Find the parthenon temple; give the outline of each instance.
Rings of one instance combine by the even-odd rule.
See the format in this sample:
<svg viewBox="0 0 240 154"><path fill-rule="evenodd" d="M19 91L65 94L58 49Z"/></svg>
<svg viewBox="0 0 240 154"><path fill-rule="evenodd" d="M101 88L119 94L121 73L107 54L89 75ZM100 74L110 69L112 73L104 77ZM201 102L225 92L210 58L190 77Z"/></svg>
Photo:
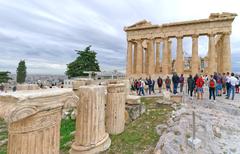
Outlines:
<svg viewBox="0 0 240 154"><path fill-rule="evenodd" d="M127 63L126 72L128 77L135 76L160 75L166 75L176 71L179 74L193 74L193 75L202 71L207 74L212 74L217 71L221 73L231 71L231 57L230 36L232 29L232 22L238 14L222 12L224 13L211 13L208 19L204 19L171 23L159 25L154 25L145 20L124 28L124 30L127 34ZM198 37L204 35L208 36L209 41L208 44L208 53L205 59L206 66L201 69L201 62L198 50ZM183 37L192 37L192 48L191 67L187 69L184 65L185 62L183 49ZM176 59L173 61L172 54L172 45L171 38L177 38L177 44ZM160 50L160 44L163 43L162 50ZM160 52L162 52L162 57L160 60Z"/></svg>

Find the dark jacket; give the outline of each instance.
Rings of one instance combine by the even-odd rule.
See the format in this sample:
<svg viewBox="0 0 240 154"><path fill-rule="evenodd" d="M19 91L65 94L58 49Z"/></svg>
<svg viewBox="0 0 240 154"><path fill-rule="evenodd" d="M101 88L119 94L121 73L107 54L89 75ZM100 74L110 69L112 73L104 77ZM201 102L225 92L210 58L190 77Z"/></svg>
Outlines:
<svg viewBox="0 0 240 154"><path fill-rule="evenodd" d="M195 86L195 82L193 78L188 78L187 81L188 85L188 89L191 90L193 90Z"/></svg>
<svg viewBox="0 0 240 154"><path fill-rule="evenodd" d="M179 77L177 75L173 75L172 78L172 82L175 83L179 83Z"/></svg>

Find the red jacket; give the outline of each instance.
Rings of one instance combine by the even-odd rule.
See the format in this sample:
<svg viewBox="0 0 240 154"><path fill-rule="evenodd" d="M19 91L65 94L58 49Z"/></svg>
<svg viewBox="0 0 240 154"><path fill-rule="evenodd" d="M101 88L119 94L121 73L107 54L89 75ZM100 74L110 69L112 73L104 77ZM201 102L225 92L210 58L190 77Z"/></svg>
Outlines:
<svg viewBox="0 0 240 154"><path fill-rule="evenodd" d="M202 77L199 77L196 82L197 88L202 88L204 84L204 81Z"/></svg>

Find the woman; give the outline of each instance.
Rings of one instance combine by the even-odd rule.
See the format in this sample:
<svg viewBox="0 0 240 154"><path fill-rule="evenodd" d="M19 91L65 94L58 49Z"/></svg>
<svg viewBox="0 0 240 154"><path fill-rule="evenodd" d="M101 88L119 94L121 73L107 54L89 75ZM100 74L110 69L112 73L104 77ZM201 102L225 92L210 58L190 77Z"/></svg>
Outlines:
<svg viewBox="0 0 240 154"><path fill-rule="evenodd" d="M193 99L193 96L192 98L193 94L193 91L195 87L195 83L193 77L192 79L192 75L189 75L188 80L187 78L188 90L190 93L190 98Z"/></svg>

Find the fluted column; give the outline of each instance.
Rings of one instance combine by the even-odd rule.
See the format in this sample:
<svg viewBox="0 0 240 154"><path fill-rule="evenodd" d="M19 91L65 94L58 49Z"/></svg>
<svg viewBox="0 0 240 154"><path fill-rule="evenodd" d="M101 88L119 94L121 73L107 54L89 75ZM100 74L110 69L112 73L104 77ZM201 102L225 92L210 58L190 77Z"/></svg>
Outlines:
<svg viewBox="0 0 240 154"><path fill-rule="evenodd" d="M172 71L172 49L171 44L172 46L172 41L168 41L168 58L169 60L168 64L169 68L168 69L168 73L171 73Z"/></svg>
<svg viewBox="0 0 240 154"><path fill-rule="evenodd" d="M9 133L8 138L8 154L26 153L45 154L59 154L60 130L61 112L61 108L58 108L53 110L40 112L34 115L23 120L17 121L10 124L8 130Z"/></svg>
<svg viewBox="0 0 240 154"><path fill-rule="evenodd" d="M134 55L133 60L134 60L133 67L133 74L136 74L137 63L137 59L138 55L136 54L138 54L137 49L137 44L135 43L133 43L134 47L134 52L133 57Z"/></svg>
<svg viewBox="0 0 240 154"><path fill-rule="evenodd" d="M184 72L184 60L183 53L182 38L183 40L182 36L178 37L177 38L177 49L176 64L176 70L178 74L183 74Z"/></svg>
<svg viewBox="0 0 240 154"><path fill-rule="evenodd" d="M125 103L126 99L125 90L125 86L123 83L120 83L116 84L109 84L107 87L107 95L106 114L106 129L109 134L119 134L123 132L124 131L125 121Z"/></svg>
<svg viewBox="0 0 240 154"><path fill-rule="evenodd" d="M148 41L148 48L149 54L148 52L149 56L148 55L149 60L147 61L149 61L148 68L148 72L150 75L154 74L155 70L154 61L154 42L152 39Z"/></svg>
<svg viewBox="0 0 240 154"><path fill-rule="evenodd" d="M145 74L148 74L149 70L149 50L147 47L145 50Z"/></svg>
<svg viewBox="0 0 240 154"><path fill-rule="evenodd" d="M192 63L191 61L192 65L192 75L194 75L198 73L199 63L198 48L198 35L193 35L192 38Z"/></svg>
<svg viewBox="0 0 240 154"><path fill-rule="evenodd" d="M222 68L223 72L231 72L231 55L230 40L230 32L228 33L224 33L223 36L223 48L222 52L223 52L222 56L223 62Z"/></svg>
<svg viewBox="0 0 240 154"><path fill-rule="evenodd" d="M167 75L169 73L168 70L168 62L169 64L168 54L169 50L168 49L168 38L164 38L163 41L163 51L162 66L162 71L163 75Z"/></svg>
<svg viewBox="0 0 240 154"><path fill-rule="evenodd" d="M156 64L155 73L160 73L160 42L156 42Z"/></svg>
<svg viewBox="0 0 240 154"><path fill-rule="evenodd" d="M132 42L130 42L128 41L127 57L127 76L131 75L132 73Z"/></svg>
<svg viewBox="0 0 240 154"><path fill-rule="evenodd" d="M142 42L143 41L139 40L137 42L137 54L136 69L136 74L140 74L138 75L142 74L143 66L143 55Z"/></svg>
<svg viewBox="0 0 240 154"><path fill-rule="evenodd" d="M209 52L208 50L209 54L208 52L209 57L208 62L208 74L210 75L217 71L216 59L215 44L215 35L213 34L209 34Z"/></svg>
<svg viewBox="0 0 240 154"><path fill-rule="evenodd" d="M108 133L106 133L105 128L105 105L106 101L105 94L105 90L104 86L100 86L93 85L89 86L82 86L75 92L78 96L79 97L79 101L77 107L76 130L75 137L75 141L72 145L71 147L70 154L77 154L81 153L85 154L92 153L97 153L105 150L108 149L111 143Z"/></svg>

